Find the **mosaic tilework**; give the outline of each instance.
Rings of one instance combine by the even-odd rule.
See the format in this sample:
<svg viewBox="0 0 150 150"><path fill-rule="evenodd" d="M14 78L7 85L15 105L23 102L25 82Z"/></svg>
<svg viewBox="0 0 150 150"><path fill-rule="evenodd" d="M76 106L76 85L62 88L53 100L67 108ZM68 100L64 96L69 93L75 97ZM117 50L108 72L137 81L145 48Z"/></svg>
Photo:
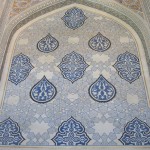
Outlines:
<svg viewBox="0 0 150 150"><path fill-rule="evenodd" d="M10 71L9 75L9 79L8 80L17 85L19 83L25 80L28 76L31 70L34 68L30 62L30 61L29 57L21 53L21 54L18 55L13 58Z"/></svg>
<svg viewBox="0 0 150 150"><path fill-rule="evenodd" d="M125 145L150 145L150 127L148 125L137 118L133 119L130 123L129 121L124 130L125 131L120 139L121 142Z"/></svg>
<svg viewBox="0 0 150 150"><path fill-rule="evenodd" d="M6 42L2 42L2 50L6 49L4 48L6 44L4 43ZM123 14L128 14L129 17L131 15L125 11L126 10L122 10L126 12L123 12ZM3 57L4 55L3 51L1 51L1 55L0 56ZM118 5L117 5L115 6L117 10L120 6ZM135 28L135 25L132 24L132 27ZM141 38L142 40L143 38L143 36L142 38L140 33L139 35ZM22 19L23 16L19 16L19 19L21 17ZM139 33L138 29L135 30ZM143 41L144 47L145 45ZM129 21L127 18L128 22L127 20L128 23ZM28 12L25 13L28 14ZM16 22L15 19L14 22ZM146 54L147 52L147 51L146 49ZM112 10L111 13L113 12ZM3 23L5 24L4 21ZM146 47L144 48L147 49ZM125 21L126 23L126 19ZM148 57L148 55L146 56ZM148 60L148 58L146 59ZM34 1L33 0L33 2L34 2ZM37 2L37 1L36 0L36 2ZM43 6L44 6L44 5L43 4ZM89 6L90 6L90 5L89 4ZM38 9L38 6L37 7ZM118 6L119 6L119 7L118 8ZM9 11L9 8L8 9ZM48 8L47 7L47 9L48 9ZM107 10L107 9L106 8L106 10ZM110 10L109 9L109 11L110 11ZM115 13L116 13L116 12L115 11ZM39 14L40 14L40 13L39 12ZM120 17L121 19L121 16ZM6 18L6 17L5 16L5 18ZM124 17L123 16L123 18L124 18ZM3 29L2 28L2 30L3 30ZM9 32L9 31L8 30L8 32ZM6 39L5 38L5 40L6 40ZM2 59L1 58L1 60L2 60Z"/></svg>
<svg viewBox="0 0 150 150"><path fill-rule="evenodd" d="M0 144L3 145L19 145L25 140L21 134L20 132L20 128L18 124L11 119L9 118L0 123Z"/></svg>
<svg viewBox="0 0 150 150"><path fill-rule="evenodd" d="M84 73L86 69L88 66L89 65L85 62L83 57L79 54L73 51L72 53L71 51L71 53L64 56L61 63L58 66L60 69L64 78L65 78L72 82L72 83L76 81L84 76Z"/></svg>
<svg viewBox="0 0 150 150"><path fill-rule="evenodd" d="M55 145L60 146L60 145L65 146L76 146L87 145L87 144L90 140L90 139L85 132L85 129L83 125L72 117L70 118L65 122L64 121L60 127L59 126L59 130L58 132L52 140L54 141Z"/></svg>
<svg viewBox="0 0 150 150"><path fill-rule="evenodd" d="M114 66L118 72L118 73L120 76L120 77L124 79L130 83L131 83L138 79L141 75L140 63L138 58L134 55L128 52L123 53L125 54L120 54L117 59L117 61Z"/></svg>
<svg viewBox="0 0 150 150"><path fill-rule="evenodd" d="M99 102L107 102L114 98L116 94L116 90L114 86L109 83L101 74L100 77L90 86L89 91L89 95L95 100Z"/></svg>
<svg viewBox="0 0 150 150"><path fill-rule="evenodd" d="M43 38L37 43L37 47L39 51L44 52L46 53L51 52L57 49L59 45L59 42L53 37L49 34L47 36Z"/></svg>
<svg viewBox="0 0 150 150"><path fill-rule="evenodd" d="M15 56L19 54L21 49L23 54L28 56L34 67L27 79L16 86L9 81L8 80L5 96L2 115L0 115L0 120L6 120L10 115L13 120L19 124L22 135L25 139L20 145L34 146L38 145L42 146L51 145L56 145L53 139L59 132L59 128L72 117L75 119L74 121L79 123L84 133L83 144L90 145L104 146L109 145L123 145L123 143L119 140L125 131L124 130L125 125L136 117L147 124L149 127L150 121L150 111L147 103L147 99L142 76L131 84L121 78L116 70L113 66L120 54L123 54L127 51L138 57L137 47L131 34L121 26L112 20L102 16L83 10L87 17L86 23L76 30L72 30L65 26L62 18L67 10L52 15L40 20L27 28L20 34L16 44L14 55ZM85 70L83 77L73 84L67 80L62 76L61 71L57 66L62 62L62 58L73 51L81 55L89 66ZM34 102L30 96L30 91L34 85L40 81L45 76L57 89L57 95L50 101L42 104ZM113 89L112 99L106 103L99 103L91 98L88 92L89 88L100 76L101 74L117 91L115 94ZM91 37L93 37L99 32L107 37L111 42L111 46L108 51L100 52L94 51L89 47L88 42ZM46 36L50 32L59 42L59 47L55 50L49 53L41 53L36 46L39 40ZM74 129L74 124L70 126L71 130ZM106 86L102 86L99 91L103 92L101 89Z"/></svg>
<svg viewBox="0 0 150 150"><path fill-rule="evenodd" d="M99 32L96 36L92 37L89 41L89 47L94 50L97 51L101 52L105 51L109 49L111 45L111 43L109 39L105 37Z"/></svg>
<svg viewBox="0 0 150 150"><path fill-rule="evenodd" d="M77 8L72 8L69 10L67 10L65 14L62 18L62 19L65 23L65 25L69 28L73 29L74 30L82 26L87 18L84 14L84 13L81 9Z"/></svg>
<svg viewBox="0 0 150 150"><path fill-rule="evenodd" d="M49 81L48 81L46 77L45 76L37 83L35 83L37 84L33 86L30 92L31 98L36 102L41 103L45 103L51 101L56 95L57 91L55 86Z"/></svg>

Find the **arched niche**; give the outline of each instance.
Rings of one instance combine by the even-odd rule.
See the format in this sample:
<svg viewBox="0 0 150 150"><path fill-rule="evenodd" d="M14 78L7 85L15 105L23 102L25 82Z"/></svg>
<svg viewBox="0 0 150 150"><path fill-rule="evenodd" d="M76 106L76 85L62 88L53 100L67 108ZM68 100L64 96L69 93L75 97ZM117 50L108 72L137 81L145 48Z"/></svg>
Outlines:
<svg viewBox="0 0 150 150"><path fill-rule="evenodd" d="M120 13L116 12L116 15L115 12L119 9L126 10L127 14L129 10L116 3L111 3L110 1L106 2L102 0L97 1L97 3L93 1L94 2L84 1L76 1L76 4L72 1L66 1L62 2L62 1L56 4L52 5L52 4L48 7L49 2L38 5L38 6L40 10L43 5L43 10L41 10L37 11L37 15L35 12L34 16L32 13L37 10L35 10L36 7L31 8L30 11L28 9L27 16L28 14L27 20L25 19L20 22L22 23L18 23L19 21L17 20L13 22L10 26L13 24L15 27L13 32L11 27L7 32L7 34L10 33L8 37L6 34L7 41L6 39L4 40L6 45L5 46L7 45L7 48L5 52L5 56L3 62L3 67L1 79L1 90L0 88L1 94L0 92L1 100L1 107L3 103L3 98L5 93L5 89L7 85L8 73L9 73L11 61L13 56L15 43L17 38L19 34L25 30L28 27L35 22L40 20L47 16L54 14L62 10L71 8L72 7L78 7L84 10L88 11L92 13L100 14L104 16L113 20L122 26L131 33L136 43L138 50L138 55L140 59L140 63L142 68L142 75L144 80L146 92L147 92L147 98L149 101L149 92L150 94L149 87L149 72L146 59L146 54L148 57L148 53L146 50L148 44L146 39L146 35L148 35L148 32L142 34L142 31L133 23L135 26L133 27L131 21L132 23L132 19L126 18L128 15L126 17ZM137 18L139 17L132 13L130 14L134 16L133 18L139 20L137 19L141 20L141 18ZM26 15L22 13L20 16L21 17ZM113 10L114 6L115 8L117 6L119 6L118 7ZM50 12L50 8L52 9ZM47 8L48 10L45 9ZM17 24L16 26L14 25Z"/></svg>

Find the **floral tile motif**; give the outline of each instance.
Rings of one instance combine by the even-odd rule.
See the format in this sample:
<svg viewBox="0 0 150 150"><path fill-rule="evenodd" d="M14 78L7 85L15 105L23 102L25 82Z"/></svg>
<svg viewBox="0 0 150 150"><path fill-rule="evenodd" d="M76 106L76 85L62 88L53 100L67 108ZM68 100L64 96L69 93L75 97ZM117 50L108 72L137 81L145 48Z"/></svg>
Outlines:
<svg viewBox="0 0 150 150"><path fill-rule="evenodd" d="M61 71L62 74L65 79L67 79L73 83L79 79L83 77L84 73L84 72L89 65L85 62L83 56L73 51L72 53L71 51L71 53L64 56L61 63L58 66L58 67Z"/></svg>
<svg viewBox="0 0 150 150"><path fill-rule="evenodd" d="M140 63L138 58L134 55L128 52L125 52L125 53L118 56L117 61L114 66L118 72L119 76L124 79L130 83L131 83L138 79L141 75Z"/></svg>
<svg viewBox="0 0 150 150"><path fill-rule="evenodd" d="M90 39L88 43L90 48L96 51L101 52L108 50L110 48L111 44L110 40L104 36L99 32L98 34Z"/></svg>
<svg viewBox="0 0 150 150"><path fill-rule="evenodd" d="M37 43L37 47L39 51L46 53L52 52L53 51L57 49L59 45L59 42L53 37L49 34L47 36L43 38Z"/></svg>
<svg viewBox="0 0 150 150"><path fill-rule="evenodd" d="M67 10L65 14L62 19L65 23L65 25L69 28L73 29L74 30L82 26L87 18L84 14L84 12L82 10L75 7L74 8Z"/></svg>
<svg viewBox="0 0 150 150"><path fill-rule="evenodd" d="M25 140L20 131L20 127L19 127L18 123L15 122L11 119L9 118L7 119L2 122L0 122L0 145L19 145Z"/></svg>
<svg viewBox="0 0 150 150"><path fill-rule="evenodd" d="M17 85L19 83L25 80L28 76L31 70L34 68L30 62L29 56L28 58L26 55L25 55L21 53L18 55L14 56L13 60L12 61L11 67L9 75L9 79L8 80Z"/></svg>
<svg viewBox="0 0 150 150"><path fill-rule="evenodd" d="M94 99L95 101L102 102L107 102L111 100L115 97L116 93L116 90L114 86L110 83L101 75L100 76L89 88L89 94L93 100Z"/></svg>
<svg viewBox="0 0 150 150"><path fill-rule="evenodd" d="M90 140L91 140L86 133L85 130L84 126L78 121L76 120L72 117L70 118L66 121L65 121L59 126L58 131L54 137L53 139L52 139L55 144L55 145L60 146L76 146L87 145Z"/></svg>
<svg viewBox="0 0 150 150"><path fill-rule="evenodd" d="M137 118L133 119L132 121L128 122L124 129L124 132L121 138L119 139L123 145L134 145L138 146L143 145L150 145L150 128L146 123L142 121Z"/></svg>
<svg viewBox="0 0 150 150"><path fill-rule="evenodd" d="M35 85L34 85L30 92L30 95L33 101L40 103L46 103L50 101L56 96L57 92L56 87L49 81L48 80L45 76Z"/></svg>

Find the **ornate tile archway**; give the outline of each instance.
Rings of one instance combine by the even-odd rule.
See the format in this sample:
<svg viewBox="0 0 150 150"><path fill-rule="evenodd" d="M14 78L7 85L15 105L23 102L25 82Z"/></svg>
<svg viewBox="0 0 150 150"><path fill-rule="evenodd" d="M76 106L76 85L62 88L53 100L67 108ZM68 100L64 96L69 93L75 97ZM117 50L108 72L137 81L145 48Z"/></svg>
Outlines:
<svg viewBox="0 0 150 150"><path fill-rule="evenodd" d="M115 23L114 24L120 28L123 33L128 32L129 32L129 38L124 37L120 38L120 42L125 43L131 42L135 41L134 46L136 47L132 48L137 50L131 51L133 53L136 60L136 66L138 61L138 63L141 67L141 74L138 74L137 78L134 80L137 80L142 73L142 77L140 77L140 81L138 85L140 84L143 88L142 87L143 91L145 91L143 87L147 88L147 101L148 99L148 87L147 83L149 83L149 77L147 64L145 56L144 45L144 40L143 43L141 41L145 39L140 39L138 34L134 31L132 27L122 21L116 17L114 17L111 15L102 11L100 11L96 9L91 8L82 4L72 4L72 1L65 1L67 2L66 6L62 7L65 3L58 3L62 5L56 5L60 7L60 8L41 16L34 19L22 27L16 32L12 39L10 43L9 49L5 52L6 56L7 63L6 61L2 76L2 84L4 89L1 91L5 92L4 88L5 90L9 89L9 85L11 90L12 83L7 83L8 73L8 65L10 69L10 65L11 61L13 58L14 54L20 53L19 52L19 46L16 50L16 48L18 44L17 43L13 50L12 47L17 39L18 42L23 44L30 42L30 41L23 39L25 40L20 41L24 30L31 30L34 25L35 24L39 21L45 18L49 21L54 21L53 18L47 16L55 15L55 13L59 13L59 11L68 10L70 10L73 6L73 8L76 7L86 12L85 15L87 18L84 23L85 25L87 22L88 16L93 15L98 15L94 16L95 20L101 22L100 20L104 18L106 22L113 19ZM99 59L102 61L106 62L110 59L110 55L109 51L115 50L113 48L115 42L115 38L111 38L111 47L108 46L109 50L105 49L103 49L107 52L103 55L97 55L97 50L101 48L97 48L96 51L90 49L92 48L88 47L82 47L82 49L84 48L89 50L87 51L92 51L92 59L98 63L99 63ZM68 54L70 60L71 64L72 62L72 57L75 57L75 60L78 60L79 57L81 61L82 59L82 64L86 65L87 63L87 66L83 67L84 72L91 72L88 70L88 64L90 68L90 66L91 62L88 62L88 55L84 55L84 50L82 51L78 49L78 53L74 53L76 54L71 53L62 52L62 62L64 61L63 58L64 54ZM92 85L91 87L92 87L89 94L92 95L93 99L96 99L96 101L104 101L104 100L108 101L112 99L114 98L116 101L120 99L116 95L116 93L110 94L110 99L109 98L97 97L93 91L92 91L95 87L97 91L97 86L93 87L94 84L93 84L97 77L98 78L97 74L101 75L98 71L98 73L96 72L91 79L88 83ZM110 78L108 74L103 72L103 73L107 79L107 80L103 78L99 78L98 81L100 83L104 83L104 88L107 84L108 88L109 89L110 88L112 92L117 92L110 86L113 84L113 87L117 87L117 91L118 93L120 91L117 84L112 76ZM77 118L72 118L72 122L76 124L80 123L81 128L85 128L84 133L84 137L86 138L89 143L92 137L88 135L91 132L87 130L86 122L82 123L81 124L82 119L76 114L75 117ZM54 53L58 51L60 47L60 46L63 42L62 41L58 35L62 32L60 31L55 32L55 36L53 35L56 30L52 30L47 27L46 31L42 30L39 34L42 38L47 33L48 29L52 32L53 32L52 36L54 36L55 40L57 40L62 42L59 42L59 46L55 46L58 47L56 51L54 48ZM49 79L50 81L51 78L54 83L50 82L50 86L48 85L49 88L53 90L53 92L50 89L50 93L54 93L57 97L55 90L55 87L51 88L51 86L55 84L59 87L59 83L56 83L57 79L49 77L51 76L48 72ZM76 37L68 38L68 42L71 44L78 44L80 40L78 42L78 38L81 39L81 38L74 36ZM55 126L61 123L62 123L62 128L64 123L68 121L68 125L71 124L69 118L66 118L66 120L63 118L58 121ZM104 33L99 37L101 40L102 36L106 38L109 34L109 29L108 32L106 27L103 32L102 28L100 31ZM127 79L130 82L129 78L127 78L124 76L121 77L124 79L120 79L120 77L116 75L113 76L118 78L116 79L122 82L122 83L126 83ZM89 32L86 37L90 40L91 39L97 34L92 34L92 32ZM32 124L30 119L29 127L28 124L26 127L31 129L34 123L37 124L35 123L39 124L36 121ZM32 63L28 66L34 66L36 69L36 63L32 60L27 62L30 63L28 62ZM67 28L69 27L64 24L63 28L65 29L67 34L67 30L72 31L74 30L70 29L70 30ZM47 127L47 123L42 121L41 121L40 125L43 124L43 126ZM51 56L52 61L57 58L58 60L61 59L55 56ZM83 77L80 80L80 75L78 79L77 77L77 81L80 81L85 82ZM5 97L3 97L4 99L3 103L4 109L5 110L6 110L5 101ZM105 107L105 104L96 104L99 105L99 109L101 109L101 106ZM22 86L27 86L25 85L29 82L24 83L18 88L23 88ZM135 103L132 100L132 102L129 99L122 102L128 101L128 103ZM76 81L70 85L70 82L68 81L69 86L74 85L77 83ZM85 77L91 73L87 74L86 74L82 72L82 76ZM106 123L110 124L107 126L109 126L113 125L106 119ZM23 136L26 136L24 128L22 128L23 134ZM126 53L121 53L120 58L123 54L123 57L126 57ZM36 50L36 44L33 44L33 50ZM53 96L49 96L49 101L53 100ZM67 78L71 80L71 81L75 81L74 80L71 76ZM75 94L76 93L71 93L70 97L76 97L76 96L71 94ZM28 50L23 51L28 53L25 54L30 56L30 53L27 52ZM35 51L35 56L38 55L39 51ZM35 100L48 100L46 99L40 99L40 97L37 97L39 98ZM131 121L132 122L131 120L124 120L123 123ZM132 97L132 99L135 95L134 96L129 94L127 97ZM44 81L39 85L44 85L46 81ZM95 127L95 131L96 130L101 131L101 129L96 129L99 127ZM59 129L57 135L62 134ZM31 77L29 74L29 79L33 79L33 78L32 74ZM8 114L7 113L1 118L5 118ZM38 77L37 78L34 82L36 84L37 79L42 78ZM78 28L82 28L83 25L81 26L77 26ZM102 3L104 1L100 1L101 3L102 4L99 6L103 6ZM43 58L41 58L41 63L43 63ZM64 83L65 81L66 83L66 79L62 79ZM74 102L74 98L70 98L72 102L73 100ZM131 57L133 56L130 52L129 55ZM145 95L142 97L146 98L146 94L142 94ZM117 56L116 59L113 58L112 60L116 60L117 62ZM30 100L30 104L32 104L31 99L26 100ZM12 114L14 120L14 118L18 119L20 118L14 117ZM75 98L75 100L81 98L82 96L79 98ZM111 101L111 102L112 106L114 101ZM100 125L105 124L102 120L102 124ZM29 37L33 37L33 36L30 32L31 36ZM112 132L114 130L113 126L112 128ZM57 93L58 95L58 90L61 91L58 88ZM31 40L32 38L30 39L33 43L35 42ZM124 50L121 52L125 52L125 48ZM59 76L60 79L63 76ZM147 81L145 82L141 81L143 80ZM145 109L148 109L147 105ZM95 120L95 126L97 124ZM24 124L21 121L20 124ZM116 127L118 127L114 125L115 123L112 124ZM119 61L119 56L118 58L118 63ZM106 95L108 96L108 95L106 91ZM38 95L34 93L33 95ZM106 105L110 107L111 105ZM115 55L118 56L118 53ZM31 72L32 73L31 69L29 69ZM112 82L109 85L108 83ZM34 103L36 107L36 104L34 102L33 105ZM92 38L88 38L88 36L90 37ZM42 57L46 57L45 55ZM4 94L6 93L2 93L0 94ZM36 132L38 131L34 131L34 133ZM23 144L24 146L27 144ZM53 7L50 8L54 8L54 5ZM76 26L74 23L73 25ZM72 54L74 55L69 55L70 54ZM92 78L95 78L95 80L93 79ZM38 105L37 105L37 106L42 107ZM50 105L47 106L51 107ZM94 113L93 111L90 112ZM100 14L101 17L99 17ZM101 42L101 41L102 40L98 41ZM43 72L46 73L46 71ZM73 74L74 73L70 74L73 75ZM13 78L9 79L12 80L12 79ZM33 81L31 80L30 80L28 81ZM116 86L114 86L115 83ZM122 94L124 93L125 95L124 91ZM3 95L2 95L0 96L5 96ZM8 98L7 101L9 101ZM51 103L50 103L48 104L53 104ZM83 136L83 135L81 135L79 136ZM27 145L29 144L30 146L29 142ZM57 23L56 26L57 28ZM70 34L69 32L68 35ZM87 42L88 44L88 39ZM127 60L128 61L131 59ZM61 70L61 65L60 68ZM116 105L117 107L117 102ZM53 106L55 105L54 103ZM3 112L3 107L2 110ZM133 115L135 114L134 112ZM28 116L30 115L29 113ZM60 125L59 128L61 127ZM81 126L86 126L84 127Z"/></svg>

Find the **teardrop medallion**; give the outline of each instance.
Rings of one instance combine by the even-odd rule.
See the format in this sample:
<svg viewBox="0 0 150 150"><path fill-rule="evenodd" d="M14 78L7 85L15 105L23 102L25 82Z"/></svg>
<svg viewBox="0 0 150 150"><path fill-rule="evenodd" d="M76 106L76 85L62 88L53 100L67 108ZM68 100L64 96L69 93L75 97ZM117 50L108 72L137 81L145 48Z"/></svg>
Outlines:
<svg viewBox="0 0 150 150"><path fill-rule="evenodd" d="M56 96L57 92L56 87L44 76L38 83L33 86L30 92L30 95L33 101L40 103L45 103L50 101Z"/></svg>
<svg viewBox="0 0 150 150"><path fill-rule="evenodd" d="M59 42L53 37L49 34L47 36L43 38L37 43L37 47L39 51L46 53L52 52L53 51L57 49L59 45Z"/></svg>
<svg viewBox="0 0 150 150"><path fill-rule="evenodd" d="M116 93L116 90L114 86L110 83L101 75L100 76L89 88L89 94L93 100L94 99L95 101L102 102L107 102L111 100L115 97Z"/></svg>
<svg viewBox="0 0 150 150"><path fill-rule="evenodd" d="M89 41L89 43L88 43L90 48L96 51L102 52L108 50L110 48L111 44L110 40L104 36L99 32L96 36L92 37Z"/></svg>

